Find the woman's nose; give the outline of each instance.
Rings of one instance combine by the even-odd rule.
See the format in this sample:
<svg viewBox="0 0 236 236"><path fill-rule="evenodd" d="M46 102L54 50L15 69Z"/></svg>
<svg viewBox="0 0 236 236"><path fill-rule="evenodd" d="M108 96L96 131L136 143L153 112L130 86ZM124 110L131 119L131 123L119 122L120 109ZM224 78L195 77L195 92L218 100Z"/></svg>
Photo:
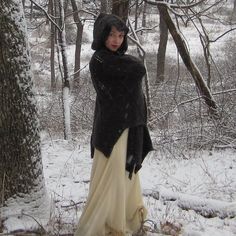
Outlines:
<svg viewBox="0 0 236 236"><path fill-rule="evenodd" d="M115 42L118 43L120 42L120 38L119 37L115 37Z"/></svg>

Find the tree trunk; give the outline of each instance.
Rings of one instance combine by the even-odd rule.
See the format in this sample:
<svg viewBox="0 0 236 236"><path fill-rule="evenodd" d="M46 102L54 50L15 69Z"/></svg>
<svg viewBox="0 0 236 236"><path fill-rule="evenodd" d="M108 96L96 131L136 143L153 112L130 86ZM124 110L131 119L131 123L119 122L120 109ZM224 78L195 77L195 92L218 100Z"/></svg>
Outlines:
<svg viewBox="0 0 236 236"><path fill-rule="evenodd" d="M55 91L56 89L56 85L55 68L55 30L56 30L54 25L51 21L51 26L50 43L51 43L50 50L51 48L50 56L50 60L51 78L51 91ZM54 0L49 0L49 11L52 16L54 15L55 6L54 5Z"/></svg>
<svg viewBox="0 0 236 236"><path fill-rule="evenodd" d="M0 208L6 209L13 198L17 200L17 209L12 209L11 215L18 211L23 211L25 205L30 205L30 207L39 209L40 201L45 195L45 188L40 147L39 124L36 106L36 102L32 90L32 77L30 65L30 61L25 19L23 13L23 6L21 1L2 0L0 3L0 27L1 31L0 38L0 93L1 97L0 102L0 192L1 199L0 202ZM3 218L8 216L3 212Z"/></svg>
<svg viewBox="0 0 236 236"><path fill-rule="evenodd" d="M144 2L143 5L143 12L142 23L142 27L146 27L146 22L147 8L147 2Z"/></svg>
<svg viewBox="0 0 236 236"><path fill-rule="evenodd" d="M59 12L59 25L61 29L62 30L58 30L58 38L60 49L62 59L63 71L63 83L62 87L63 95L62 99L63 101L62 105L63 105L64 128L64 139L68 141L71 137L70 115L70 101L69 96L70 86L69 77L68 64L66 50L66 43L65 30L64 13L63 0L59 0L58 2Z"/></svg>
<svg viewBox="0 0 236 236"><path fill-rule="evenodd" d="M182 37L178 32L171 18L167 9L167 6L162 4L157 4L161 16L164 19L167 26L171 34L183 61L185 65L191 74L200 93L203 97L205 101L205 102L209 108L209 112L215 117L218 117L217 110L217 106L215 101L201 74L195 64L192 60Z"/></svg>
<svg viewBox="0 0 236 236"><path fill-rule="evenodd" d="M101 3L100 8L100 12L103 13L109 13L109 5L108 0L101 0L100 3L101 1L100 5Z"/></svg>
<svg viewBox="0 0 236 236"><path fill-rule="evenodd" d="M129 0L112 0L112 14L114 14L118 16L125 22L127 21L129 10Z"/></svg>
<svg viewBox="0 0 236 236"><path fill-rule="evenodd" d="M236 18L236 0L234 0L234 5L232 15L232 19L235 20Z"/></svg>
<svg viewBox="0 0 236 236"><path fill-rule="evenodd" d="M76 4L75 0L71 0L72 7L73 11L73 14L74 22L76 22L77 30L76 42L75 55L75 61L74 72L74 76L73 89L79 88L80 78L80 73L81 55L82 38L83 30L83 25L81 21L79 16L77 4Z"/></svg>
<svg viewBox="0 0 236 236"><path fill-rule="evenodd" d="M164 81L165 77L165 62L166 50L168 38L168 29L166 24L164 20L160 14L160 25L159 23L160 31L160 38L158 50L157 55L157 69L156 80L157 84Z"/></svg>
<svg viewBox="0 0 236 236"><path fill-rule="evenodd" d="M135 24L134 29L137 30L138 26L138 12L139 0L136 0L135 5Z"/></svg>
<svg viewBox="0 0 236 236"><path fill-rule="evenodd" d="M30 21L32 21L33 17L33 3L31 1L30 14Z"/></svg>

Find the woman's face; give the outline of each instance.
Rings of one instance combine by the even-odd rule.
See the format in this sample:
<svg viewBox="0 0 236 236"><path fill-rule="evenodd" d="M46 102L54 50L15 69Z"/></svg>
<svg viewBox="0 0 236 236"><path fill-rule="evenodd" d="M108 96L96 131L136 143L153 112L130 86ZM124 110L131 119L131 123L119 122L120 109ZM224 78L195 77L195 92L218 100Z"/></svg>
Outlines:
<svg viewBox="0 0 236 236"><path fill-rule="evenodd" d="M124 33L123 31L119 31L115 28L117 27L112 26L111 30L105 43L105 46L110 50L114 52L118 50L122 44L124 40Z"/></svg>

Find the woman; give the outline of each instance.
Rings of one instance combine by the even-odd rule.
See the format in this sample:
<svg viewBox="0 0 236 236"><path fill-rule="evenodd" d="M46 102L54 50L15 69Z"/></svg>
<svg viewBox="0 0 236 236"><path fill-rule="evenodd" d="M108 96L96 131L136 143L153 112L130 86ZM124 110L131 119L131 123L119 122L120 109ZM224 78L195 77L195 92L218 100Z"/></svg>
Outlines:
<svg viewBox="0 0 236 236"><path fill-rule="evenodd" d="M91 140L91 154L94 159L91 174L91 179L88 199L84 210L81 216L75 236L103 236L110 235L125 236L134 234L140 229L142 222L145 218L147 213L143 203L138 173L143 160L149 151L153 149L147 126L147 120L145 98L142 91L142 78L146 73L145 68L141 62L135 57L125 54L127 47L127 37L128 29L124 22L114 15L101 13L97 18L94 25L92 49L96 50L90 61L90 69L92 81L97 94L95 109L93 130Z"/></svg>

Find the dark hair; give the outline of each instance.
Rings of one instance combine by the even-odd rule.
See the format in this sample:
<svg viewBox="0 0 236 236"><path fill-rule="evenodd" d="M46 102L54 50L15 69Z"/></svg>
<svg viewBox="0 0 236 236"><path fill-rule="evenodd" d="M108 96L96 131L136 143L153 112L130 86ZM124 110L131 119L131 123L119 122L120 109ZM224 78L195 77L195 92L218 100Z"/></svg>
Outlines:
<svg viewBox="0 0 236 236"><path fill-rule="evenodd" d="M101 13L96 20L94 24L93 39L92 48L93 50L97 50L101 49L105 47L105 43L110 33L113 26L119 31L124 33L124 39L122 44L118 50L117 49L118 52L124 54L128 47L127 40L127 34L129 30L125 23L118 17L112 14L107 14Z"/></svg>

